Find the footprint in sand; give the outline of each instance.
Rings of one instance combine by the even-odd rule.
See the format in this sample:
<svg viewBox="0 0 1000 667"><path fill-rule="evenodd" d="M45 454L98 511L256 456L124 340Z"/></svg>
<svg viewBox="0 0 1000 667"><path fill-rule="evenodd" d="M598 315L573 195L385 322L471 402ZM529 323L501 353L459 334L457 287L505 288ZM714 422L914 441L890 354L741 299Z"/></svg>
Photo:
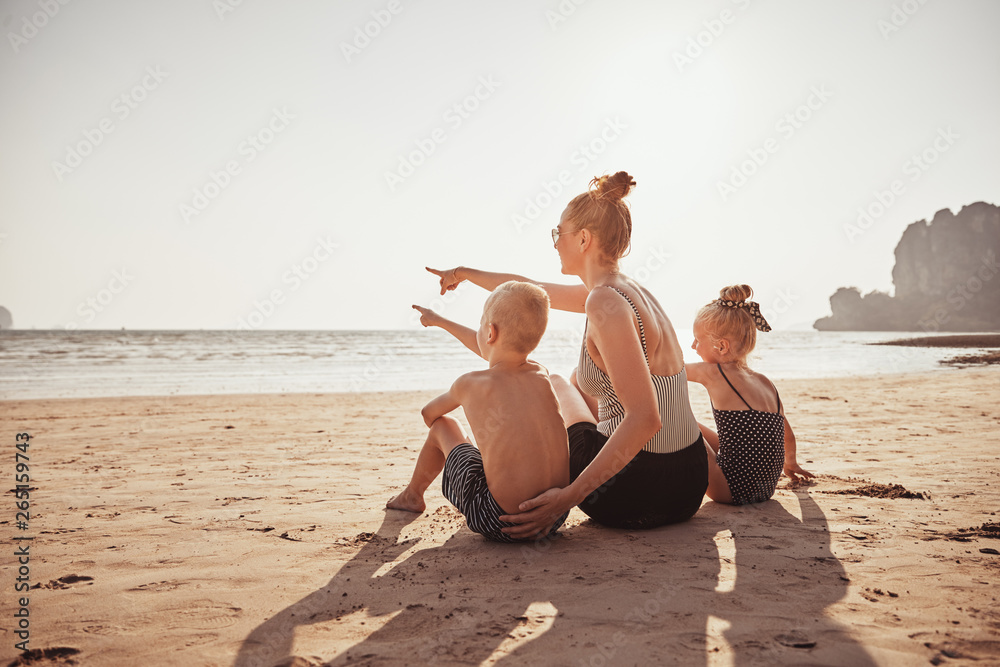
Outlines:
<svg viewBox="0 0 1000 667"><path fill-rule="evenodd" d="M294 656L274 665L273 667L319 667L321 663L315 662L299 656Z"/></svg>
<svg viewBox="0 0 1000 667"><path fill-rule="evenodd" d="M698 633L683 633L678 638L680 644L684 647L701 653L705 652L708 644L705 635Z"/></svg>
<svg viewBox="0 0 1000 667"><path fill-rule="evenodd" d="M94 577L73 574L65 575L55 580L51 580L44 584L40 583L36 584L31 588L52 589L68 589L74 584L82 582L92 582Z"/></svg>
<svg viewBox="0 0 1000 667"><path fill-rule="evenodd" d="M144 591L161 592L174 590L184 585L187 582L169 581L161 581L144 584L128 589L128 591Z"/></svg>
<svg viewBox="0 0 1000 667"><path fill-rule="evenodd" d="M24 652L14 662L8 663L8 667L20 667L24 666L39 667L53 667L79 664L71 657L82 653L79 649L68 647L51 647L53 648L34 649Z"/></svg>
<svg viewBox="0 0 1000 667"><path fill-rule="evenodd" d="M148 616L148 620L150 624L163 622L165 613L170 620L165 627L171 628L211 630L233 626L242 614L242 608L208 603L196 603L189 606L165 610Z"/></svg>
<svg viewBox="0 0 1000 667"><path fill-rule="evenodd" d="M190 605L157 610L133 615L126 623L116 624L103 624L97 623L83 628L84 632L99 635L118 634L141 631L146 628L155 626L167 630L216 630L232 626L237 623L242 613L242 608L221 604L216 604L209 601L194 601Z"/></svg>
<svg viewBox="0 0 1000 667"><path fill-rule="evenodd" d="M799 631L793 631L788 633L776 635L774 638L778 643L791 648L808 649L815 647L817 642L811 639L803 633Z"/></svg>

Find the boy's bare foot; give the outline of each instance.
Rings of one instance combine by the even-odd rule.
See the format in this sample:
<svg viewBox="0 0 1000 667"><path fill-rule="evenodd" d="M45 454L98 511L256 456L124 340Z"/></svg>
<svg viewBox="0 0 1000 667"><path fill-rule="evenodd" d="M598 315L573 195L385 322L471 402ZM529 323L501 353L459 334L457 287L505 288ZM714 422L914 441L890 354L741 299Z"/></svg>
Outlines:
<svg viewBox="0 0 1000 667"><path fill-rule="evenodd" d="M386 504L386 508L421 513L425 510L426 506L423 498L414 494L407 488L402 492L389 500Z"/></svg>

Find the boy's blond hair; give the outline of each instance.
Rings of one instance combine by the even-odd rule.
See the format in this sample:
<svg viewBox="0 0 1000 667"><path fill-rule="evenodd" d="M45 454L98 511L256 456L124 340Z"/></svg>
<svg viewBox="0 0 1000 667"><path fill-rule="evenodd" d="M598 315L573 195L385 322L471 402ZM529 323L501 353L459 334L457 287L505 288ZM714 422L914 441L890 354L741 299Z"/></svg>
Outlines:
<svg viewBox="0 0 1000 667"><path fill-rule="evenodd" d="M512 280L499 285L491 294L485 303L483 316L487 323L492 323L502 336L506 347L519 353L528 354L536 348L547 327L549 308L549 297L543 289L534 284Z"/></svg>

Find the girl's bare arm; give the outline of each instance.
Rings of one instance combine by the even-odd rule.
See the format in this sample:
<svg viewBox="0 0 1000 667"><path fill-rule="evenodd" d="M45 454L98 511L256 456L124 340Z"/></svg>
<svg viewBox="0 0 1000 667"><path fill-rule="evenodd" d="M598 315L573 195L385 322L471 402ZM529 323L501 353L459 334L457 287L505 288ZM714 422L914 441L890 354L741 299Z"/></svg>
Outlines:
<svg viewBox="0 0 1000 667"><path fill-rule="evenodd" d="M785 456L783 473L793 480L797 480L797 475L806 478L812 478L816 476L812 473L805 470L799 466L796 459L797 449L797 445L795 437L787 418L784 419Z"/></svg>

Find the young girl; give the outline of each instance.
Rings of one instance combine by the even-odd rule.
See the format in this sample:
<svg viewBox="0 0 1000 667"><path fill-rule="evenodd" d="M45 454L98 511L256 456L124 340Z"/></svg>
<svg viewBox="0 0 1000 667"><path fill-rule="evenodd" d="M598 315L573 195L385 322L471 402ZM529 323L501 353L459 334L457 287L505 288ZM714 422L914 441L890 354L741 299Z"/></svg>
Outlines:
<svg viewBox="0 0 1000 667"><path fill-rule="evenodd" d="M738 505L765 501L772 496L782 472L794 479L799 475L808 479L814 476L796 463L796 441L782 408L778 392L765 376L750 369L745 360L756 345L756 331L771 331L756 302L750 301L752 290L748 285L735 285L720 290L720 298L709 303L698 312L693 326L694 340L692 347L705 362L687 365L687 380L702 384L709 393L718 434L699 423L709 451L709 483L707 495L717 502Z"/></svg>

